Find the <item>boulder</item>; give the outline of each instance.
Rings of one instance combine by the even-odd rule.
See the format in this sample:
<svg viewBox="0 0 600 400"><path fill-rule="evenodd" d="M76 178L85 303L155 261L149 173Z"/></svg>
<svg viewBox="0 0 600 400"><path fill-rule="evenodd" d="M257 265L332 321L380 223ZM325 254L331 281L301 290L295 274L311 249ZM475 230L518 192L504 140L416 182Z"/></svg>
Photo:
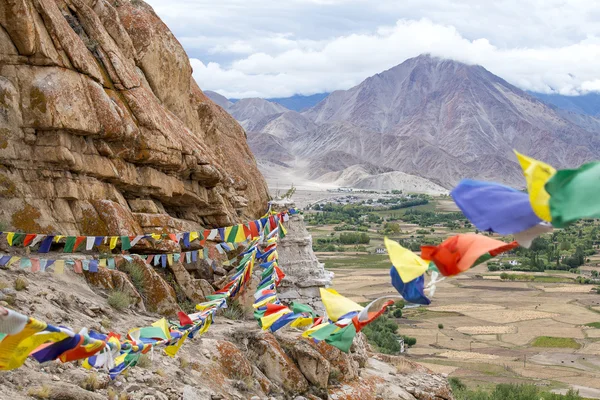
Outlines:
<svg viewBox="0 0 600 400"><path fill-rule="evenodd" d="M298 340L292 349L291 353L293 358L296 362L300 370L306 379L312 384L321 388L327 388L330 371L330 364L321 354L308 344L307 340Z"/></svg>
<svg viewBox="0 0 600 400"><path fill-rule="evenodd" d="M182 311L178 305L176 294L173 288L155 271L153 267L147 264L143 259L138 256L133 256L131 261L122 258L117 265L117 269L124 271L129 271L129 268L136 268L142 271L143 277L138 291L144 300L145 305L148 310L154 312L167 316L175 316L178 311Z"/></svg>
<svg viewBox="0 0 600 400"><path fill-rule="evenodd" d="M273 384L281 386L285 392L292 394L300 394L306 392L310 384L291 358L287 355L273 335L269 333L253 331L241 333L244 337L249 350L248 357Z"/></svg>
<svg viewBox="0 0 600 400"><path fill-rule="evenodd" d="M92 273L85 271L84 272L85 277L88 282L93 285L104 289L121 291L128 294L134 306L141 311L146 311L143 299L131 282L126 274L123 272L106 268L99 268L97 273Z"/></svg>

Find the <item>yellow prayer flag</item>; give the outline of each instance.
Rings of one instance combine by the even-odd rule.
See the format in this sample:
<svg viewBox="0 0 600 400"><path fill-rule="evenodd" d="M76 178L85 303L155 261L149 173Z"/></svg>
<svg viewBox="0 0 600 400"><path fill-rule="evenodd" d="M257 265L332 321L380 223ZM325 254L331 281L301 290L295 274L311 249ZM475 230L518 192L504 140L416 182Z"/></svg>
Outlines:
<svg viewBox="0 0 600 400"><path fill-rule="evenodd" d="M16 232L7 232L7 241L10 247L11 246L12 246L13 241L15 233Z"/></svg>
<svg viewBox="0 0 600 400"><path fill-rule="evenodd" d="M277 312L261 318L261 325L263 330L266 330L270 328L272 324L278 320L281 317L292 312L290 309L284 309Z"/></svg>
<svg viewBox="0 0 600 400"><path fill-rule="evenodd" d="M14 335L6 336L0 343L0 370L9 370L21 367L29 354L43 343L48 342L58 342L68 337L68 335L62 332L42 332L48 325L44 322L31 318L22 331Z"/></svg>
<svg viewBox="0 0 600 400"><path fill-rule="evenodd" d="M17 262L20 261L21 257L16 256L12 256L8 263L7 262L7 266L13 265L12 264Z"/></svg>
<svg viewBox="0 0 600 400"><path fill-rule="evenodd" d="M192 231L190 232L190 236L189 238L190 242L191 242L199 238L199 235L197 231Z"/></svg>
<svg viewBox="0 0 600 400"><path fill-rule="evenodd" d="M109 247L111 250L115 248L117 244L118 238L117 236L114 236L110 237Z"/></svg>
<svg viewBox="0 0 600 400"><path fill-rule="evenodd" d="M227 242L228 239L232 229L234 228L231 226L224 228L224 237L221 239L225 242Z"/></svg>
<svg viewBox="0 0 600 400"><path fill-rule="evenodd" d="M167 355L171 357L174 357L181 347L187 338L190 332L191 331L187 331L177 342L176 344L168 346L164 350Z"/></svg>
<svg viewBox="0 0 600 400"><path fill-rule="evenodd" d="M57 260L54 264L55 268L54 269L54 273L56 274L60 274L64 273L65 260Z"/></svg>
<svg viewBox="0 0 600 400"><path fill-rule="evenodd" d="M173 254L167 254L167 263L170 267L173 263Z"/></svg>
<svg viewBox="0 0 600 400"><path fill-rule="evenodd" d="M290 326L294 328L299 328L312 325L314 323L314 319L311 317L300 317L298 318L292 322Z"/></svg>
<svg viewBox="0 0 600 400"><path fill-rule="evenodd" d="M329 319L335 322L343 316L353 311L361 311L363 307L349 299L341 295L333 289L320 288L321 300L325 307Z"/></svg>
<svg viewBox="0 0 600 400"><path fill-rule="evenodd" d="M212 314L206 318L206 319L203 326L202 327L198 332L198 336L199 336L205 333L209 328L212 323Z"/></svg>
<svg viewBox="0 0 600 400"><path fill-rule="evenodd" d="M397 242L384 237L384 242L388 252L391 261L398 271L401 279L405 284L423 275L427 271L429 264L416 254L409 250L403 247Z"/></svg>
<svg viewBox="0 0 600 400"><path fill-rule="evenodd" d="M529 197L532 208L536 215L543 220L551 222L551 215L549 205L550 196L545 189L545 185L556 172L553 167L545 163L521 154L514 150L523 171L526 180Z"/></svg>
<svg viewBox="0 0 600 400"><path fill-rule="evenodd" d="M151 236L154 240L158 240L162 239L162 234L154 233L152 233Z"/></svg>
<svg viewBox="0 0 600 400"><path fill-rule="evenodd" d="M57 235L56 237L55 235L54 242L57 243L63 238L65 237L61 235Z"/></svg>
<svg viewBox="0 0 600 400"><path fill-rule="evenodd" d="M107 259L99 259L99 266L103 267L107 267Z"/></svg>
<svg viewBox="0 0 600 400"><path fill-rule="evenodd" d="M234 239L236 243L243 242L246 240L245 231L244 232L244 227L241 223L239 226L238 224L238 228L235 239Z"/></svg>
<svg viewBox="0 0 600 400"><path fill-rule="evenodd" d="M162 329L165 334L165 335L167 338L171 338L167 320L164 318L161 319L151 324L152 326L157 327Z"/></svg>

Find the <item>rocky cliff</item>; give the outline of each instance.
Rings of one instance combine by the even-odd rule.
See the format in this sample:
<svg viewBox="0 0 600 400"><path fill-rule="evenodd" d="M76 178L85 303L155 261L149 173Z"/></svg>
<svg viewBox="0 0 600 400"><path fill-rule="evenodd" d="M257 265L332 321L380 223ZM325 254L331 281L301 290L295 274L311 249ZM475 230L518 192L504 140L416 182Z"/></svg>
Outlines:
<svg viewBox="0 0 600 400"><path fill-rule="evenodd" d="M137 234L150 231L179 230L193 226L227 226L242 218L251 219L264 213L268 195L266 185L248 148L244 131L235 120L205 96L192 77L192 71L187 55L175 37L147 4L140 0L2 0L0 5L0 221L3 227L28 232L102 235Z"/></svg>

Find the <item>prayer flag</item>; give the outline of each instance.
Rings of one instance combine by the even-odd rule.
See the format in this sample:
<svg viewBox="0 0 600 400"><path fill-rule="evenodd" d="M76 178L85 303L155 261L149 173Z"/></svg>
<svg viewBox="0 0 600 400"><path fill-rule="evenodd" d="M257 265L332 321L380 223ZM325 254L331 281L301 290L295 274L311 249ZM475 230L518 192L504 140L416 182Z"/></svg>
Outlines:
<svg viewBox="0 0 600 400"><path fill-rule="evenodd" d="M342 328L336 332L333 332L329 337L325 338L325 342L337 348L343 352L348 353L353 342L353 340L356 335L356 327L352 324L350 324L343 328Z"/></svg>
<svg viewBox="0 0 600 400"><path fill-rule="evenodd" d="M421 255L423 259L433 261L442 275L447 276L453 276L465 271L472 267L479 258L487 253L493 256L512 249L518 246L517 242L507 243L481 235L475 234L459 234L448 239L437 246L421 246Z"/></svg>
<svg viewBox="0 0 600 400"><path fill-rule="evenodd" d="M600 217L600 203L597 198L600 198L600 162L592 162L583 165L577 169L559 170L547 183L545 187L550 196L549 202L552 219L552 225L558 228L562 228L573 222L583 218L596 218Z"/></svg>
<svg viewBox="0 0 600 400"><path fill-rule="evenodd" d="M407 283L403 282L396 268L392 266L390 273L392 281L392 285L405 300L411 303L426 305L430 304L430 300L424 295L424 275Z"/></svg>
<svg viewBox="0 0 600 400"><path fill-rule="evenodd" d="M425 261L420 257L411 251L403 247L397 242L384 237L384 243L388 252L392 264L396 267L400 277L403 282L409 282L417 278L427 271L429 263Z"/></svg>
<svg viewBox="0 0 600 400"><path fill-rule="evenodd" d="M535 214L544 221L551 221L551 215L549 205L550 196L546 190L545 185L556 172L553 167L545 163L519 153L515 150L516 155L523 171L526 180L530 203Z"/></svg>
<svg viewBox="0 0 600 400"><path fill-rule="evenodd" d="M321 299L328 315L331 320L335 322L341 317L353 311L361 311L363 307L349 299L341 295L333 289L329 288L320 288Z"/></svg>
<svg viewBox="0 0 600 400"><path fill-rule="evenodd" d="M495 183L464 179L452 190L451 194L456 204L467 218L480 230L494 232L504 235L508 235L524 231L542 222L540 218L533 211L527 194L512 188Z"/></svg>

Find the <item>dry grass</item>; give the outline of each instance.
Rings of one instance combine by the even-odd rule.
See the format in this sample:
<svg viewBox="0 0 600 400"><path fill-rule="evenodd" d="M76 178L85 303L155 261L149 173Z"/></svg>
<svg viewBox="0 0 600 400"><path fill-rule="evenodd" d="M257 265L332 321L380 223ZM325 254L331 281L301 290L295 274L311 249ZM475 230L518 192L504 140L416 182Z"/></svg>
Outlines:
<svg viewBox="0 0 600 400"><path fill-rule="evenodd" d="M107 391L107 396L108 400L117 400L119 395L117 391L114 387L109 387Z"/></svg>
<svg viewBox="0 0 600 400"><path fill-rule="evenodd" d="M0 280L0 290L3 289L8 288L10 286L9 283L3 280Z"/></svg>
<svg viewBox="0 0 600 400"><path fill-rule="evenodd" d="M503 307L497 305L489 304L450 304L452 305L436 306L427 308L432 311L445 312L454 312L459 313L471 311L487 311L503 309Z"/></svg>
<svg viewBox="0 0 600 400"><path fill-rule="evenodd" d="M97 373L94 372L88 375L87 375L85 379L80 383L80 386L84 389L94 392L104 387L105 387L105 382L102 382L99 378Z"/></svg>
<svg viewBox="0 0 600 400"><path fill-rule="evenodd" d="M128 308L131 303L130 297L126 293L119 291L114 290L110 293L107 300L108 304L112 307L119 311Z"/></svg>
<svg viewBox="0 0 600 400"><path fill-rule="evenodd" d="M186 369L188 368L190 364L187 358L180 356L178 360L179 360L179 365L180 369Z"/></svg>
<svg viewBox="0 0 600 400"><path fill-rule="evenodd" d="M29 389L28 391L28 395L39 399L46 399L50 398L51 392L51 388L46 385L42 385L44 386Z"/></svg>
<svg viewBox="0 0 600 400"><path fill-rule="evenodd" d="M150 358L147 354L141 354L136 364L136 366L140 367L141 368L149 368L152 364L152 362Z"/></svg>
<svg viewBox="0 0 600 400"><path fill-rule="evenodd" d="M27 289L28 285L28 281L21 277L19 277L15 280L14 285L15 290L20 291Z"/></svg>
<svg viewBox="0 0 600 400"><path fill-rule="evenodd" d="M104 317L100 323L102 327L108 330L111 328L112 324L109 318Z"/></svg>
<svg viewBox="0 0 600 400"><path fill-rule="evenodd" d="M458 327L456 330L462 333L473 335L502 334L517 333L517 326L471 326L469 327Z"/></svg>
<svg viewBox="0 0 600 400"><path fill-rule="evenodd" d="M455 359L471 359L488 360L496 359L500 358L496 355L478 353L465 351L454 351L450 350L452 351L447 351L439 354L439 356L444 357Z"/></svg>
<svg viewBox="0 0 600 400"><path fill-rule="evenodd" d="M158 369L154 372L158 375L163 378L164 378L168 375L167 374L163 369Z"/></svg>

